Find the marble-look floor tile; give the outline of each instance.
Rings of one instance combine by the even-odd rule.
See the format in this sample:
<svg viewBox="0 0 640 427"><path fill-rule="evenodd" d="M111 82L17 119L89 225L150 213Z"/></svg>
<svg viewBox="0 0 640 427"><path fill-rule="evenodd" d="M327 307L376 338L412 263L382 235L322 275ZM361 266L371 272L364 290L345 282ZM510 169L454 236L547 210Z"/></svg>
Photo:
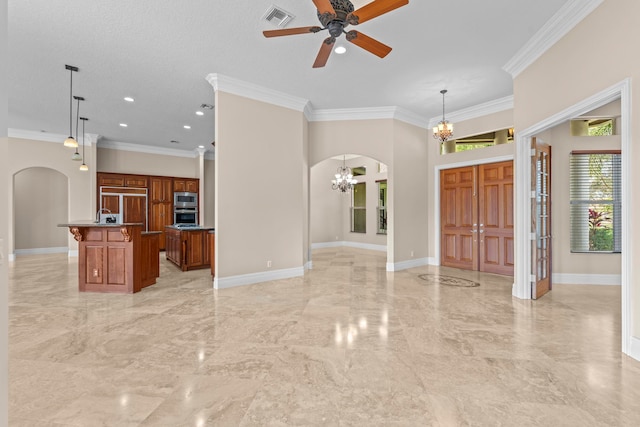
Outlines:
<svg viewBox="0 0 640 427"><path fill-rule="evenodd" d="M301 277L214 291L208 270L182 272L160 256L161 275L156 284L130 296L77 292L77 260L58 254L19 257L9 268L9 413L12 426L56 427L99 426L459 426L640 426L640 363L620 353L620 291L618 287L561 285L537 301L522 301L511 297L512 278L433 266L423 266L399 272L387 272L384 253L350 248L330 248L313 251L314 268ZM428 278L446 276L480 283L474 288L448 286Z"/></svg>

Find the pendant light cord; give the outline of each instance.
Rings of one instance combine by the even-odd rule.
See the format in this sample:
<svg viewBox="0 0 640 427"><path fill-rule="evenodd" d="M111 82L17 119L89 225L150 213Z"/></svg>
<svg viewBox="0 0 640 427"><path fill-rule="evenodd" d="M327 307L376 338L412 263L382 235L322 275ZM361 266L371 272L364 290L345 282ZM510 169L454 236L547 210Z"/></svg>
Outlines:
<svg viewBox="0 0 640 427"><path fill-rule="evenodd" d="M78 138L78 131L79 117L79 113L80 97L78 97L77 102L77 112L76 129L76 141Z"/></svg>
<svg viewBox="0 0 640 427"><path fill-rule="evenodd" d="M72 92L73 82L72 84L73 78L73 71L74 70L70 69L71 76L70 81L71 82L70 87L70 130L69 134L72 138L73 135L72 132L72 105L73 97Z"/></svg>

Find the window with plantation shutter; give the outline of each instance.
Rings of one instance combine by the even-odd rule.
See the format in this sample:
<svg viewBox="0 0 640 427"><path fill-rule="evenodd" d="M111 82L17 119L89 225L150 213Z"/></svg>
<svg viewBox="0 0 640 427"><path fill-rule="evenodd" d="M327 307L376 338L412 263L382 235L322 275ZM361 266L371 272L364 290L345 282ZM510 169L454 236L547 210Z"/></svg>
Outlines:
<svg viewBox="0 0 640 427"><path fill-rule="evenodd" d="M619 151L585 152L573 151L570 157L570 241L572 252L621 252L621 155Z"/></svg>

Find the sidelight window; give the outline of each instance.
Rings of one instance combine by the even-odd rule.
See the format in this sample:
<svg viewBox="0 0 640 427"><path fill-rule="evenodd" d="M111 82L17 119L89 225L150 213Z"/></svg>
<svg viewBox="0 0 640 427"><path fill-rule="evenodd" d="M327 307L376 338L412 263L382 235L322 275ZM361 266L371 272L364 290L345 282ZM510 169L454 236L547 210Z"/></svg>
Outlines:
<svg viewBox="0 0 640 427"><path fill-rule="evenodd" d="M572 252L610 252L617 253L621 252L621 152L608 151L610 152L572 152L570 159L570 218L571 230L570 243Z"/></svg>
<svg viewBox="0 0 640 427"><path fill-rule="evenodd" d="M377 234L387 234L387 180L377 181L378 187L378 196L377 219Z"/></svg>

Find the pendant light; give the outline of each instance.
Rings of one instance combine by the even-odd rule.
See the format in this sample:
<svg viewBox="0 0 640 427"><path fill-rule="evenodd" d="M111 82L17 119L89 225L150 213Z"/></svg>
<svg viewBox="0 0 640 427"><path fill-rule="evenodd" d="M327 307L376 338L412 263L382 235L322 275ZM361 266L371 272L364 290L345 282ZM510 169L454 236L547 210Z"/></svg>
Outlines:
<svg viewBox="0 0 640 427"><path fill-rule="evenodd" d="M78 143L76 139L73 138L72 129L72 118L73 88L73 73L79 71L78 67L73 66L69 65L65 65L65 68L70 71L70 107L69 120L70 124L69 129L69 136L64 142L64 147L76 148L78 147Z"/></svg>
<svg viewBox="0 0 640 427"><path fill-rule="evenodd" d="M442 119L433 129L433 137L441 142L445 142L453 136L453 124L449 123L445 118L445 104L444 97L448 90L444 89L439 92L442 94L442 98L443 112Z"/></svg>
<svg viewBox="0 0 640 427"><path fill-rule="evenodd" d="M79 169L81 171L88 171L89 169L85 162L85 122L89 119L84 117L80 117L80 121L81 119L83 123L82 129L83 133L82 134L82 158L83 162Z"/></svg>

